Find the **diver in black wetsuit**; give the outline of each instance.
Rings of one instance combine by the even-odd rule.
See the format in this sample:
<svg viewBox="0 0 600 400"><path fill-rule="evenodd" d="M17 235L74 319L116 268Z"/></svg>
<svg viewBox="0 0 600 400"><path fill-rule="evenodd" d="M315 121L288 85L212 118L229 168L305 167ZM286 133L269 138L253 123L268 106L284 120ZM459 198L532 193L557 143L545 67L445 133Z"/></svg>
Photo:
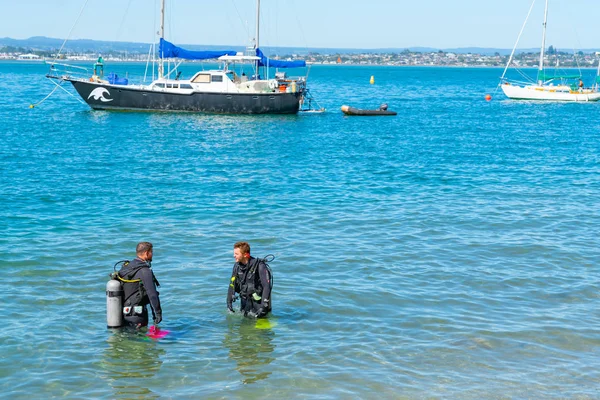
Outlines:
<svg viewBox="0 0 600 400"><path fill-rule="evenodd" d="M230 283L227 296L227 307L230 312L234 312L232 303L235 301L235 294L239 292L241 303L240 310L246 316L258 318L266 316L271 309L271 283L272 278L264 261L250 256L250 245L246 242L239 242L234 245L234 257L236 262L233 267Z"/></svg>
<svg viewBox="0 0 600 400"><path fill-rule="evenodd" d="M136 248L136 258L130 262L124 264L118 274L123 285L123 309L124 319L126 324L137 328L148 325L148 318L147 304L151 305L155 325L159 324L162 320L162 311L159 298L159 293L156 289L159 284L151 269L151 265L153 253L153 245L148 242L140 242Z"/></svg>

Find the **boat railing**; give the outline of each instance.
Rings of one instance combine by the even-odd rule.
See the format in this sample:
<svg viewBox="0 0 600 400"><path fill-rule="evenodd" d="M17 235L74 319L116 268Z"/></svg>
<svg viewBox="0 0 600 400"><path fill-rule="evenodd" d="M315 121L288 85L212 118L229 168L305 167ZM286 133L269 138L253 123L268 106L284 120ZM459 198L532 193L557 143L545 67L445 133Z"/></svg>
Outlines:
<svg viewBox="0 0 600 400"><path fill-rule="evenodd" d="M520 85L525 86L534 85L538 83L536 81L532 79L528 80L524 80L510 79L505 78L501 80L501 84Z"/></svg>
<svg viewBox="0 0 600 400"><path fill-rule="evenodd" d="M46 64L50 65L50 71L47 75L48 77L59 78L75 78L86 79L91 76L89 68L63 63L50 62L46 61Z"/></svg>

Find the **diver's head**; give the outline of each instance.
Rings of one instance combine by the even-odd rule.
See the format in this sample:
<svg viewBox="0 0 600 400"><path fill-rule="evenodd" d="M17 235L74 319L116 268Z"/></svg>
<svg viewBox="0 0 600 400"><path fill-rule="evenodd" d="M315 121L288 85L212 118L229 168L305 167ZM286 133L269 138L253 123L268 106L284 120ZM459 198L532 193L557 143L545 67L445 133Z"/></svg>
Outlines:
<svg viewBox="0 0 600 400"><path fill-rule="evenodd" d="M136 250L136 254L138 258L142 260L147 262L151 262L152 261L153 251L153 247L152 243L148 242L141 242L137 244Z"/></svg>
<svg viewBox="0 0 600 400"><path fill-rule="evenodd" d="M250 257L250 245L246 242L238 242L233 245L234 251L234 257L235 261L242 264L246 264L248 261Z"/></svg>

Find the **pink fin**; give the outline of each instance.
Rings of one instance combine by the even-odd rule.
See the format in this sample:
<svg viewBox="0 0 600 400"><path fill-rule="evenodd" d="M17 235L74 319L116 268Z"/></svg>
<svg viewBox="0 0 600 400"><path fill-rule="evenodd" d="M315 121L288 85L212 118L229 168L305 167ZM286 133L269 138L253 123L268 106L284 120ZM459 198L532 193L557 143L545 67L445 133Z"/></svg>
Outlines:
<svg viewBox="0 0 600 400"><path fill-rule="evenodd" d="M168 335L171 332L167 330L163 330L153 325L151 326L150 326L146 335L147 336L153 339L159 339L163 338Z"/></svg>

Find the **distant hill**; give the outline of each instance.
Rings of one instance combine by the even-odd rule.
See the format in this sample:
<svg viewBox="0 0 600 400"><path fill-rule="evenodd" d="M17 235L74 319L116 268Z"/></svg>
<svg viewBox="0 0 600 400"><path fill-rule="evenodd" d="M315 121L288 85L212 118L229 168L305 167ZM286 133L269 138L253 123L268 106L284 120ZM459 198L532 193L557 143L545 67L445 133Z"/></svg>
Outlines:
<svg viewBox="0 0 600 400"><path fill-rule="evenodd" d="M465 54L469 53L487 55L493 55L497 52L501 55L509 55L512 49L504 49L473 47L461 48L451 48L443 49L427 47L389 48L362 49L358 48L310 48L288 47L270 47L266 46L262 49L267 55L277 54L281 55L316 53L322 54L393 53L399 53L406 50L425 53L442 51L460 54ZM149 51L150 43L108 41L100 41L88 39L76 39L67 41L63 52L92 53L124 52L145 54ZM59 51L65 39L51 38L40 36L24 39L0 38L0 47L10 46L43 51ZM239 51L243 51L244 47L240 46L220 45L207 45L179 44L177 45L192 50L212 50L223 49ZM529 52L536 53L540 49L518 49L517 53ZM591 53L599 50L593 49L581 49L585 53Z"/></svg>
<svg viewBox="0 0 600 400"><path fill-rule="evenodd" d="M67 42L63 51L78 52L106 52L113 51L134 52L138 53L143 52L147 54L150 44L129 42L119 42L99 41L88 39L74 39ZM34 50L49 51L59 51L65 39L60 39L36 36L26 39L0 38L0 46L9 46L26 48Z"/></svg>

